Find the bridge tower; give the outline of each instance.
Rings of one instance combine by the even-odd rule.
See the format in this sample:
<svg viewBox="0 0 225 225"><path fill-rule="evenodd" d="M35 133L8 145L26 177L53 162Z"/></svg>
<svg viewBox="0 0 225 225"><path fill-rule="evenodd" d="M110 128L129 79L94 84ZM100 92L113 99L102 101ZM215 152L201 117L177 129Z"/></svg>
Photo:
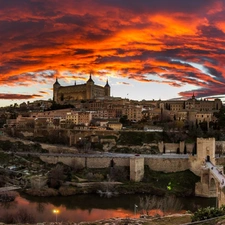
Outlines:
<svg viewBox="0 0 225 225"><path fill-rule="evenodd" d="M208 161L215 165L215 138L197 138L197 160L201 162L204 161Z"/></svg>
<svg viewBox="0 0 225 225"><path fill-rule="evenodd" d="M198 174L201 178L200 182L196 183L195 190L195 194L196 196L207 197L216 197L217 195L218 189L217 191L218 184L217 180L213 177L210 170L211 168L206 167L206 162L211 162L214 166L215 164L215 138L197 138L197 152L195 164L195 171L198 171Z"/></svg>
<svg viewBox="0 0 225 225"><path fill-rule="evenodd" d="M201 180L195 185L195 194L196 196L207 197L216 197L217 199L217 207L220 207L221 205L225 205L225 187L224 185L225 177L223 173L223 166L217 165L216 166L215 151L215 138L207 138L209 139L201 138L197 138L197 153L195 161L195 172L198 164L198 169ZM192 167L194 168L193 164ZM193 159L192 162L194 161Z"/></svg>

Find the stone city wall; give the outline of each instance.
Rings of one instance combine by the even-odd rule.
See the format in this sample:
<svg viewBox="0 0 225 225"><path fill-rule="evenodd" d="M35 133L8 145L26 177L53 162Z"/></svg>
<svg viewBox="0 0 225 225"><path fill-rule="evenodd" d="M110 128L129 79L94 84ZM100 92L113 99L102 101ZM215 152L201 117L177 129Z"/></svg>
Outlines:
<svg viewBox="0 0 225 225"><path fill-rule="evenodd" d="M82 167L93 168L105 168L109 167L112 159L114 160L115 166L130 166L130 158L126 157L113 157L115 158L109 157L70 157L62 156L64 157L58 156L47 156L44 155L40 156L41 160L47 163L55 164L59 162L69 165L76 163L82 166ZM170 172L174 172L183 171L189 169L189 163L188 159L176 159L166 158L168 159L162 158L145 158L144 160L144 164L148 166L149 166L150 169L157 171Z"/></svg>
<svg viewBox="0 0 225 225"><path fill-rule="evenodd" d="M43 161L50 164L56 164L60 162L66 165L71 166L71 165L76 163L78 165L82 167L85 167L86 166L86 162L85 157L78 157L64 156L60 157L62 156L52 156L42 155L41 154L40 159Z"/></svg>
<svg viewBox="0 0 225 225"><path fill-rule="evenodd" d="M105 168L109 167L112 159L113 159L114 163L114 165L119 166L130 166L130 158L125 158L115 157L117 158L109 157L82 157L60 156L49 156L41 155L40 158L43 161L50 164L56 164L60 162L66 165L72 166L70 165L74 164L73 165L77 163L80 166L90 168Z"/></svg>
<svg viewBox="0 0 225 225"><path fill-rule="evenodd" d="M166 173L171 172L175 172L187 170L189 169L189 163L188 159L172 158L174 159L168 158L145 158L145 165L148 165L151 170L166 172Z"/></svg>
<svg viewBox="0 0 225 225"><path fill-rule="evenodd" d="M183 141L182 141L178 143L170 143L158 142L158 148L160 153L164 153L165 150L165 153L177 153L178 148L179 150L179 151L182 155L185 151L185 147L186 149L186 153L190 153L191 154L193 150L195 144L193 143L186 143Z"/></svg>
<svg viewBox="0 0 225 225"><path fill-rule="evenodd" d="M112 161L113 159L115 167L116 166L130 166L130 158L110 157L87 157L87 168L106 168L110 166L111 159Z"/></svg>

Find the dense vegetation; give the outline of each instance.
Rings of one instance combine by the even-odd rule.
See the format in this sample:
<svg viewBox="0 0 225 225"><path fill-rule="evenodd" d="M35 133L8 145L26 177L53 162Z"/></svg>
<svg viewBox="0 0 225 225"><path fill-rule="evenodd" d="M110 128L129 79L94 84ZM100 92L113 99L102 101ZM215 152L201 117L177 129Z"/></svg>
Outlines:
<svg viewBox="0 0 225 225"><path fill-rule="evenodd" d="M0 149L6 152L21 152L19 151L26 152L40 152L44 153L49 151L42 149L41 145L38 143L31 143L28 145L27 145L20 141L14 142L10 142L9 140L3 141L1 139L0 144Z"/></svg>
<svg viewBox="0 0 225 225"><path fill-rule="evenodd" d="M192 220L192 222L197 221L205 220L221 216L224 216L225 214L225 206L221 206L220 208L210 207L205 208L201 208L194 212L191 218Z"/></svg>

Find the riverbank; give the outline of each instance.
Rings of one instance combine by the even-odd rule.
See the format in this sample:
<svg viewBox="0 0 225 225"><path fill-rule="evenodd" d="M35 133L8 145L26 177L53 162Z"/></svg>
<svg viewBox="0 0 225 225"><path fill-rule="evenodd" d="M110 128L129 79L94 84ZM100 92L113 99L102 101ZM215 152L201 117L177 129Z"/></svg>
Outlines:
<svg viewBox="0 0 225 225"><path fill-rule="evenodd" d="M169 216L157 218L112 218L105 220L99 220L91 222L81 222L77 223L71 222L57 222L59 223L54 222L46 223L48 222L38 223L36 224L39 225L187 225L192 224L191 221L191 214L175 214ZM224 225L225 223L225 216L221 217L203 221L200 221L196 224L201 225ZM26 225L32 225L34 224L30 224L26 223ZM2 225L4 225L4 223L0 223ZM20 224L18 225L22 225L24 224Z"/></svg>
<svg viewBox="0 0 225 225"><path fill-rule="evenodd" d="M191 214L173 214L175 215L171 215L163 217L159 217L143 218L113 218L106 220L100 220L92 222L82 222L76 224L78 225L118 225L134 225L132 224L139 225L179 225L191 222Z"/></svg>
<svg viewBox="0 0 225 225"><path fill-rule="evenodd" d="M140 218L128 218L130 217L124 218L113 218L100 220L89 222L83 222L75 223L71 221L69 222L57 222L59 223L53 222L49 222L37 223L37 225L134 225L132 224L139 225L179 225L191 222L191 214L173 214L175 215L171 215L163 217ZM26 222L26 225L33 225L31 224L27 224ZM2 225L5 223L0 223Z"/></svg>

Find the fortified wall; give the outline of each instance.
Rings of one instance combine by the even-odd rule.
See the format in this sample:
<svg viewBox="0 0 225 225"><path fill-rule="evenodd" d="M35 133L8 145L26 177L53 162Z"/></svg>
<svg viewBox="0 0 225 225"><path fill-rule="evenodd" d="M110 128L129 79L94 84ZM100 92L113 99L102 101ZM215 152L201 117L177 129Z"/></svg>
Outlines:
<svg viewBox="0 0 225 225"><path fill-rule="evenodd" d="M70 166L75 163L80 166L88 168L108 168L110 165L112 158L116 166L124 166L122 167L130 166L130 157L110 157L98 156L94 157L82 156L73 156L75 157L67 156L53 156L41 155L40 158L44 162L52 164L56 164L60 162ZM189 169L190 167L188 158L184 159L180 158L159 158L155 157L157 158L144 158L143 165L147 166L152 170L158 171L162 171L166 173L170 172L174 172L183 171ZM141 159L139 158L143 158L139 156L132 157L134 158Z"/></svg>
<svg viewBox="0 0 225 225"><path fill-rule="evenodd" d="M183 141L182 141L178 143L169 143L159 142L158 144L158 148L160 153L179 153L184 154L189 153L190 155L193 151L195 144L196 143L186 143Z"/></svg>
<svg viewBox="0 0 225 225"><path fill-rule="evenodd" d="M101 157L103 156L95 157L83 157L77 156L79 157L73 156L75 157L67 156L57 156L41 155L40 158L44 162L52 164L56 164L60 162L69 166L76 166L82 168L108 168L112 166L130 167L130 180L138 182L138 181L143 180L142 179L144 175L144 158L140 157L112 157Z"/></svg>
<svg viewBox="0 0 225 225"><path fill-rule="evenodd" d="M146 165L152 170L157 171L161 171L167 173L172 172L176 172L188 170L190 167L188 158L184 159L180 158L145 158L145 165Z"/></svg>

